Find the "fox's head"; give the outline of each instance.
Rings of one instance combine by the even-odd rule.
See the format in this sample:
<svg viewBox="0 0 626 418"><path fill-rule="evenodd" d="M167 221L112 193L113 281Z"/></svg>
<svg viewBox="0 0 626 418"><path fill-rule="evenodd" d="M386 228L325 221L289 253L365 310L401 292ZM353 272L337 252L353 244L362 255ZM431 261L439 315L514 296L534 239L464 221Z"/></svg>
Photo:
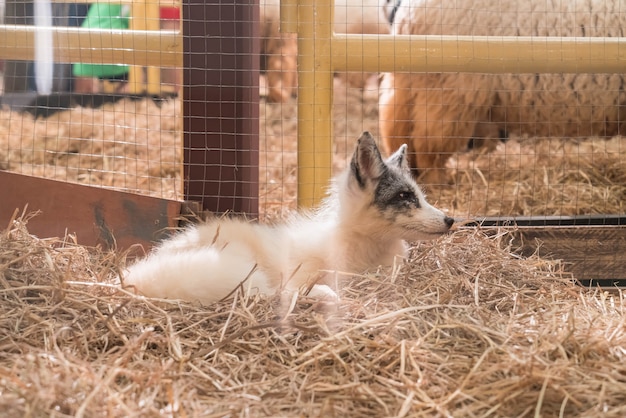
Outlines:
<svg viewBox="0 0 626 418"><path fill-rule="evenodd" d="M382 157L374 139L369 132L364 132L359 139L348 170L338 191L342 214L363 225L364 230L380 231L384 234L390 234L408 241L433 239L447 232L455 221L427 202L423 193L412 177L406 157L407 146L403 145L385 161Z"/></svg>

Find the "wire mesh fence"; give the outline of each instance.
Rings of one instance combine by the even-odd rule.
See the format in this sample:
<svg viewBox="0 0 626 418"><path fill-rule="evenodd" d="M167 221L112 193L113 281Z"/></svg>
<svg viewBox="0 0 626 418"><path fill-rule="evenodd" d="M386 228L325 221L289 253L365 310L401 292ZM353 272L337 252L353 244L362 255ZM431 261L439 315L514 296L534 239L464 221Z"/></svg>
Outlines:
<svg viewBox="0 0 626 418"><path fill-rule="evenodd" d="M71 8L50 4L53 26L34 28L34 4L9 0L0 34L0 58L4 58L0 119L0 217L10 226L0 235L1 353L0 406L10 416L155 416L528 416L624 416L626 383L623 293L625 237L622 202L624 197L622 36L625 1L479 0L340 0L226 1L184 0L182 4L122 2L107 22L128 20L128 28L85 28ZM314 204L328 185L327 178L347 167L361 131L372 131L386 155L406 142L414 175L428 192L428 201L456 218L453 230L431 241L385 245L391 224L406 215L407 198L381 209L358 199L358 218L350 209L288 224L284 229L247 224L231 234L217 224L217 232L200 238L197 272L183 272L198 241L174 247L170 261L155 265L172 267L171 287L188 289L189 300L150 297L126 280L133 256L178 225L183 200L199 201L210 212L245 212L264 221L286 218L300 205ZM54 215L6 214L8 193L17 195L25 175L91 185L44 195L64 211L60 231L48 236L33 232L38 223L55 224ZM250 279L256 273L279 282L307 270L312 259L311 285L325 283L340 298L328 300L311 295L308 283L297 292L258 294ZM245 267L235 290L218 302L195 303L199 287L224 287L221 278ZM364 272L342 267L353 256L372 262L368 244L399 253ZM78 217L111 245L93 248L67 227ZM395 168L380 163L370 145L369 158L390 182L401 177ZM407 178L411 216L420 217L419 194ZM235 248L218 272L201 264ZM49 53L38 55L43 32L54 42L52 71ZM350 199L359 182L357 172L337 199ZM25 188L24 203L48 191ZM497 217L467 226L461 218ZM371 169L363 181L380 184ZM78 210L68 202L90 201ZM501 228L515 216L516 228ZM601 281L613 291L592 288Z"/></svg>
<svg viewBox="0 0 626 418"><path fill-rule="evenodd" d="M390 153L402 143L409 143L415 173L431 197L457 216L585 215L623 213L624 171L622 136L624 96L622 74L615 70L623 58L618 40L623 31L624 10L621 1L563 2L530 1L526 3L468 0L451 4L436 0L386 2L341 0L334 4L333 36L358 35L348 43L336 38L328 45L333 65L312 75L316 78L332 71L334 82L298 99L298 47L298 38L280 18L281 4L274 0L249 4L256 12L243 15L232 5L185 16L179 3L148 2L48 4L54 28L36 28L34 3L7 1L2 28L4 62L0 119L0 166L3 170L180 200L186 199L184 184L209 165L238 167L243 163L239 150L230 158L224 149L240 150L236 124L243 119L258 126L259 157L245 164L258 171L259 213L281 216L297 207L297 188L320 179L297 179L309 166L329 164L317 146L301 151L323 133L316 131L321 115L310 117L312 140L298 144L299 130L298 105L321 109L317 99L332 97L331 172L345 167L355 139L364 129L373 132ZM242 68L236 39L213 30L238 21L253 28L246 38L258 54L258 68ZM189 43L212 35L217 55L188 50L172 64L171 39ZM211 199L234 199L241 189L224 187L229 181L223 172L211 181L217 185L201 192ZM237 83L259 89L259 96L246 98L251 106L258 106L258 116L235 109ZM53 50L51 95L37 91L46 72L35 62L48 60L41 50ZM206 155L183 170L185 157L193 148L207 149ZM361 45L364 57L337 55L343 45ZM210 145L182 139L189 133L218 137ZM434 70L407 71L405 64L420 61ZM51 36L35 45L35 34L45 29ZM559 49L538 50L547 40L557 42ZM230 115L217 108L225 103L234 104ZM457 70L437 70L448 59ZM195 71L205 78L214 67L211 80L189 76ZM392 42L402 39L412 43L407 49ZM553 62L567 68L556 71L546 67ZM34 43L25 48L22 36ZM468 72L458 70L466 60ZM357 71L334 71L334 66ZM508 49L510 38L520 38ZM440 57L439 51L457 51ZM607 70L583 71L598 66ZM308 22L296 22L296 30ZM307 15L297 10L296 19Z"/></svg>
<svg viewBox="0 0 626 418"><path fill-rule="evenodd" d="M150 66L144 66L142 56L149 54L161 55L158 36L172 36L180 31L179 6L172 3L96 3L92 4L36 2L38 9L33 3L10 1L6 3L4 24L0 29L3 39L2 108L0 112L0 163L2 169L29 175L174 199L182 199L181 163L182 159L182 118L179 94L182 76L180 65L161 68L163 63L158 59ZM130 51L124 38L139 30L151 27L154 38L137 38L137 46L144 40L144 51ZM37 25L37 12L51 14L53 27ZM47 91L41 89L46 84L52 87ZM145 11L155 7L151 15Z"/></svg>

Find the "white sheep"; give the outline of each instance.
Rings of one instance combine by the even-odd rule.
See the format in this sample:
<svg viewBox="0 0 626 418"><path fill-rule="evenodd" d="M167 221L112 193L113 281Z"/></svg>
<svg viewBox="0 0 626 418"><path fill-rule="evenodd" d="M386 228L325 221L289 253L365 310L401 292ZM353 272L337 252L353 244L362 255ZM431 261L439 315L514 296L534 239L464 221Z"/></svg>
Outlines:
<svg viewBox="0 0 626 418"><path fill-rule="evenodd" d="M401 144L408 143L411 156L411 164L423 183L438 183L446 181L445 163L452 154L465 149L470 139L505 137L509 134L525 134L531 136L554 137L612 136L625 132L626 110L626 95L623 74L482 74L460 73L397 73L382 75L379 106L381 136L388 151L397 149ZM626 0L402 0L396 10L392 34L488 35L497 36L611 37L623 36L626 25Z"/></svg>
<svg viewBox="0 0 626 418"><path fill-rule="evenodd" d="M266 72L268 101L279 102L284 102L296 94L297 80L297 39L295 34L280 33L280 0L261 0L260 4L262 69ZM336 0L334 12L334 32L339 33L366 34L389 33L389 28L386 20L380 10L380 0ZM348 79L351 85L361 86L365 83L362 75L357 76L351 75Z"/></svg>

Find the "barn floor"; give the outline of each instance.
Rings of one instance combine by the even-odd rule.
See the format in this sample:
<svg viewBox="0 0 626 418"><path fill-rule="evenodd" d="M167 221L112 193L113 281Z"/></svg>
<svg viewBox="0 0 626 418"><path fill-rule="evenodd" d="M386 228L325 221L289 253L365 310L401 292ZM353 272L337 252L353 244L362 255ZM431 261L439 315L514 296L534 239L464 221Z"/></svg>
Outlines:
<svg viewBox="0 0 626 418"><path fill-rule="evenodd" d="M28 234L28 215L0 227L0 409L9 417L39 416L304 417L560 416L619 417L626 415L626 319L621 289L610 292L578 286L564 264L536 256L520 257L505 230L488 236L479 230L460 230L433 242L415 244L408 262L360 276L341 278L340 303L331 305L304 297L292 304L277 297L233 297L210 306L143 298L115 284L114 278L126 263L125 254L104 252L74 244L70 238L41 239ZM127 101L95 110L77 108L44 120L0 110L0 169L180 199L180 105L175 99L158 107L148 100L141 102ZM430 200L457 217L480 215L564 215L587 213L623 213L626 167L622 157L622 137L609 139L561 140L513 138L493 152L461 155L449 164L457 184L428 191ZM261 105L261 210L264 218L282 218L295 208L295 103ZM363 129L378 133L375 85L365 91L347 90L338 82L335 95L335 170L343 168L356 138Z"/></svg>
<svg viewBox="0 0 626 418"><path fill-rule="evenodd" d="M112 279L124 264L121 254L104 253L60 240L42 240L28 234L26 218L17 218L0 236L0 408L7 417L131 416L208 417L314 417L551 416L621 417L626 414L626 319L622 292L609 293L577 286L559 263L532 256L524 259L512 254L507 233L489 237L476 230L461 231L415 247L407 263L359 276L341 278L340 301L334 306L304 297L293 303L277 297L243 297L238 293L224 301L207 306L137 297L131 289L121 289Z"/></svg>
<svg viewBox="0 0 626 418"><path fill-rule="evenodd" d="M172 99L161 103L126 100L96 109L78 108L36 120L30 115L0 109L0 169L61 180L123 190L172 199L182 199L181 162L182 123L179 99ZM488 216L622 214L626 193L626 161L621 154L626 144L621 136L609 139L596 138L570 139L540 138L512 138L489 154L476 149L449 161L451 185L427 189L429 199L456 217ZM260 209L262 216L281 217L295 208L296 188L296 101L283 104L262 103L260 109ZM357 138L364 129L378 135L377 86L373 77L364 90L348 88L339 80L335 87L335 117L334 166L336 172L343 168Z"/></svg>

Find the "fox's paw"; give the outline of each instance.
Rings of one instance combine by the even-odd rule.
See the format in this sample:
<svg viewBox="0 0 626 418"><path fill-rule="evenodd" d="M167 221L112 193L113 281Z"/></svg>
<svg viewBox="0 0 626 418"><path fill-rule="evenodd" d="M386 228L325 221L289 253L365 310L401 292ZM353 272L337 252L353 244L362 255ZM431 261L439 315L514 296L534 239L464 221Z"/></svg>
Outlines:
<svg viewBox="0 0 626 418"><path fill-rule="evenodd" d="M316 284L310 290L308 294L309 297L320 299L330 302L335 302L339 301L339 297L333 289L326 285Z"/></svg>

